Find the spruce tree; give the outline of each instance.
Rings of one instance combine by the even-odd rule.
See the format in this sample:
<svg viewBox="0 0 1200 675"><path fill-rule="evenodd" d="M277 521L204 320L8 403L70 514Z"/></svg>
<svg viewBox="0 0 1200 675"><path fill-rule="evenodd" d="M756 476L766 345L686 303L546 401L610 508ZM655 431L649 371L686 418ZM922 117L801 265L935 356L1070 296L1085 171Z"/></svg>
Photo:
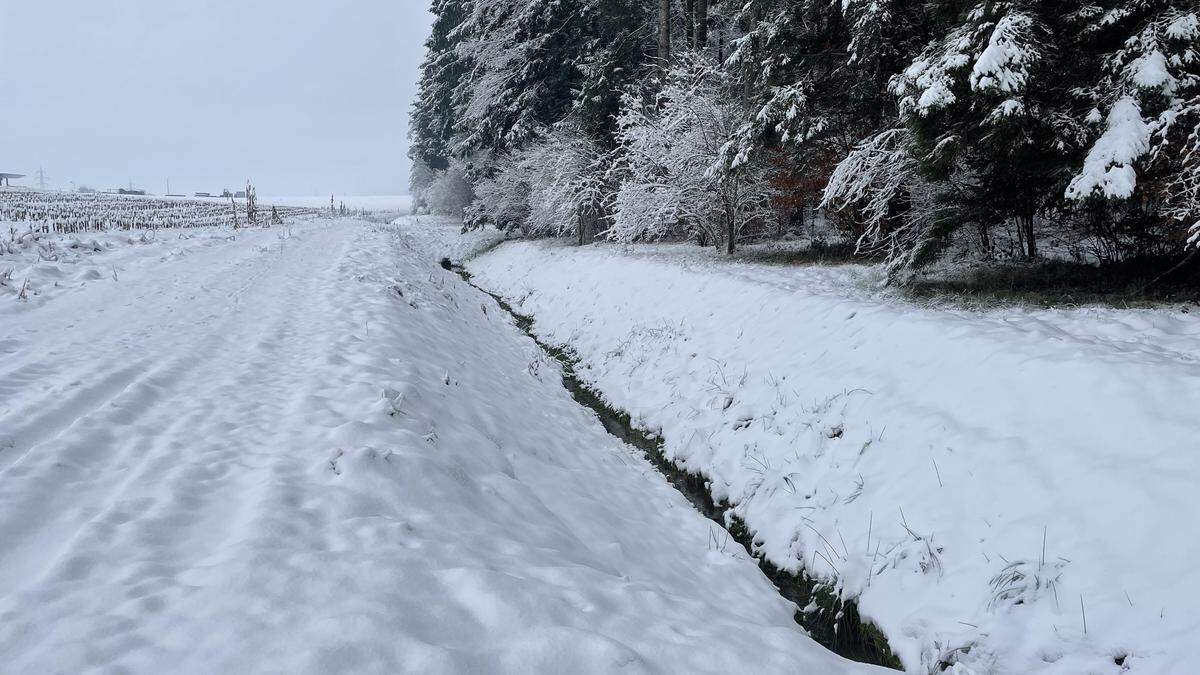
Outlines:
<svg viewBox="0 0 1200 675"><path fill-rule="evenodd" d="M433 0L431 11L435 17L430 36L426 42L426 55L419 72L418 94L410 114L409 136L410 140L409 157L423 168L412 173L420 180L424 167L431 171L444 171L448 166L451 155L450 148L459 119L455 102L456 88L466 73L466 63L458 48L465 38L464 23L470 7L470 0Z"/></svg>

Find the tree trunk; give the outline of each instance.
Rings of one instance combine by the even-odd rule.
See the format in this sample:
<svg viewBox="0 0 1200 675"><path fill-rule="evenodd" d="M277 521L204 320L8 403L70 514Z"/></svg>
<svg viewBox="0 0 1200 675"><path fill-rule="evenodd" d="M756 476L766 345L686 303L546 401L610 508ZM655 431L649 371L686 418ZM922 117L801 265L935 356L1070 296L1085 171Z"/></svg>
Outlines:
<svg viewBox="0 0 1200 675"><path fill-rule="evenodd" d="M778 229L776 236L777 239L783 239L797 224L802 235L803 232L805 211L807 207L807 199L802 199L798 206L786 206L779 209L780 215Z"/></svg>
<svg viewBox="0 0 1200 675"><path fill-rule="evenodd" d="M671 0L659 0L658 35L658 58L660 70L665 73L669 66L671 45Z"/></svg>
<svg viewBox="0 0 1200 675"><path fill-rule="evenodd" d="M695 26L694 15L694 6L695 0L682 0L683 4L684 24L687 48L690 50L695 48L695 37L694 30Z"/></svg>
<svg viewBox="0 0 1200 675"><path fill-rule="evenodd" d="M729 255L735 252L736 244L735 239L736 235L735 228L735 219L727 214L726 218L725 229L724 254Z"/></svg>
<svg viewBox="0 0 1200 675"><path fill-rule="evenodd" d="M748 110L753 106L756 77L756 70L752 64L757 58L757 41L751 36L751 58L744 61L743 84L744 88L743 95L745 104ZM760 5L755 4L751 10L748 23L748 34L752 36L756 33L759 22Z"/></svg>
<svg viewBox="0 0 1200 675"><path fill-rule="evenodd" d="M694 0L694 36L693 40L695 48L699 50L704 50L706 46L708 34L708 8L709 0Z"/></svg>
<svg viewBox="0 0 1200 675"><path fill-rule="evenodd" d="M1033 259L1037 257L1037 247L1036 236L1034 228L1034 215L1021 216L1017 226L1022 229L1024 242L1026 247L1024 252L1027 259Z"/></svg>
<svg viewBox="0 0 1200 675"><path fill-rule="evenodd" d="M582 246L591 240L594 229L594 224L599 214L591 208L586 208L581 211L577 218L577 245Z"/></svg>

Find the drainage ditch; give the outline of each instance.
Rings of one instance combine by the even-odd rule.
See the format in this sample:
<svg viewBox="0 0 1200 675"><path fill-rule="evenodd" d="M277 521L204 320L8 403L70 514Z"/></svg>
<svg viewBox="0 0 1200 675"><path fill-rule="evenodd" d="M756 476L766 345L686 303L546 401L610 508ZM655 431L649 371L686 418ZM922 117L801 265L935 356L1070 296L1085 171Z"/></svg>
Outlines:
<svg viewBox="0 0 1200 675"><path fill-rule="evenodd" d="M664 455L661 440L635 427L627 413L610 407L598 393L583 383L575 373L576 357L566 350L543 343L532 331L533 318L518 313L501 297L475 284L470 275L462 266L443 258L441 266L460 275L468 284L490 296L541 349L561 364L563 384L577 402L595 412L607 431L620 440L641 450L662 475L699 511L728 531L732 539L741 544L783 596L798 606L794 618L816 641L841 656L858 661L902 670L902 664L892 651L883 633L874 625L861 619L854 600L842 600L834 590L803 572L796 574L776 567L757 551L753 532L732 512L727 502L714 500L708 487L709 481L702 474L685 471Z"/></svg>

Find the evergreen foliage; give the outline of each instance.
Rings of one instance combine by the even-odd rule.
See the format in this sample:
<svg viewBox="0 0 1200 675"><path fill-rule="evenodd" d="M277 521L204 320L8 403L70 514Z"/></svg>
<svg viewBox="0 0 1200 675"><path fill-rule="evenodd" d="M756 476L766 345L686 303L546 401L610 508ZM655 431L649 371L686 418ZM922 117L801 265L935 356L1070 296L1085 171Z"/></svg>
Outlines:
<svg viewBox="0 0 1200 675"><path fill-rule="evenodd" d="M862 254L885 254L900 279L958 245L982 257L1059 255L1062 241L1077 255L1096 263L1183 252L1200 241L1200 12L1186 0L1096 0L1068 8L1047 0L434 0L435 21L412 115L412 159L418 204L430 209L428 193L470 195L467 222L511 228L530 235L575 236L581 243L601 234L619 240L692 237L731 252L740 240L784 231L794 223L820 222L856 244Z"/></svg>

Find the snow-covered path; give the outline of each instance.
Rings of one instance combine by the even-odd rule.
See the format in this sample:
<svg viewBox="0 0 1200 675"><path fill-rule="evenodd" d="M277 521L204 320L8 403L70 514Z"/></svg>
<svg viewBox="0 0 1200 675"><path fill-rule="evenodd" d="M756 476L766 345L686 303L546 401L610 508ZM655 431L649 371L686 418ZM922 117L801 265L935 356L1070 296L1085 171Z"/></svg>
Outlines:
<svg viewBox="0 0 1200 675"><path fill-rule="evenodd" d="M0 664L14 672L77 672L89 669L188 672L302 671L545 672L838 672L863 670L826 652L797 630L788 605L739 549L714 545L713 526L565 393L555 367L486 297L439 268L429 237L406 234L409 223L387 226L343 221L303 226L286 240L275 231L243 232L235 239L129 263L121 273L26 304L7 297L0 306Z"/></svg>

